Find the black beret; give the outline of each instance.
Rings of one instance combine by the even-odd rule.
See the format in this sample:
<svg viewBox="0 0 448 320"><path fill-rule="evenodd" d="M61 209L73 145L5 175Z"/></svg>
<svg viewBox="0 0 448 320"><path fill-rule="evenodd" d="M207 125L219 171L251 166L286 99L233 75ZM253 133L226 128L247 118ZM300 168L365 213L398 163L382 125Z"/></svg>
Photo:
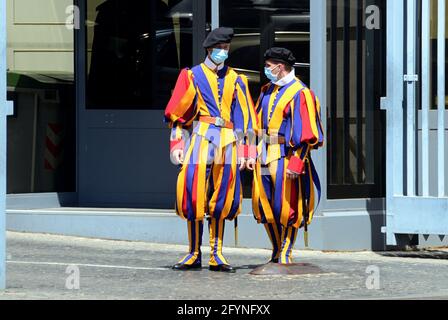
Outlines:
<svg viewBox="0 0 448 320"><path fill-rule="evenodd" d="M221 28L217 28L210 32L203 43L203 47L207 49L208 48L212 47L217 44L222 43L230 43L234 35L234 31L232 28L220 27Z"/></svg>
<svg viewBox="0 0 448 320"><path fill-rule="evenodd" d="M274 47L267 50L264 55L265 60L272 59L280 61L285 63L291 66L294 66L296 59L291 51L285 48L275 47Z"/></svg>

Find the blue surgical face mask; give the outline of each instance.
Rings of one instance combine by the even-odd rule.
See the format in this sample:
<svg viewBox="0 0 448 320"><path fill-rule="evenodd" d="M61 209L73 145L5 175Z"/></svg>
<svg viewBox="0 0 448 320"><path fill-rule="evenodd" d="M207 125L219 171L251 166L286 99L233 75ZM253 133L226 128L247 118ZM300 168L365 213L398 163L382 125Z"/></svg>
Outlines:
<svg viewBox="0 0 448 320"><path fill-rule="evenodd" d="M228 50L222 49L214 48L210 56L213 61L218 65L223 63L228 57Z"/></svg>
<svg viewBox="0 0 448 320"><path fill-rule="evenodd" d="M265 67L265 74L268 79L273 82L277 82L278 80L278 74L276 75L273 74L273 70L274 70L279 66L277 66L272 69L271 69L267 67Z"/></svg>

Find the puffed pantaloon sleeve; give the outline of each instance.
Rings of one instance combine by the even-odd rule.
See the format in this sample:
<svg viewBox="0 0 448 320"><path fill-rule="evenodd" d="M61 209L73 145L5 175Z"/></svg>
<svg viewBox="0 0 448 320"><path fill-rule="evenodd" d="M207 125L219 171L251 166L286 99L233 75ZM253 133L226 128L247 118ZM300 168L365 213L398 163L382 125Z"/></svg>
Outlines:
<svg viewBox="0 0 448 320"><path fill-rule="evenodd" d="M185 145L185 138L182 131L192 125L198 111L195 103L197 92L194 82L192 70L187 69L183 69L180 73L170 100L165 110L165 122L167 122L172 129L170 137L170 148L171 152L177 149L184 149Z"/></svg>
<svg viewBox="0 0 448 320"><path fill-rule="evenodd" d="M291 108L292 121L290 146L294 151L294 153L290 160L288 169L297 174L305 174L305 160L311 150L316 149L323 146L324 142L324 133L321 118L320 101L309 88L305 88L296 95Z"/></svg>
<svg viewBox="0 0 448 320"><path fill-rule="evenodd" d="M235 92L234 102L232 110L232 121L234 125L234 129L238 139L238 158L247 158L256 159L256 142L257 120L254 104L249 89L247 77L243 75L239 75L236 85Z"/></svg>

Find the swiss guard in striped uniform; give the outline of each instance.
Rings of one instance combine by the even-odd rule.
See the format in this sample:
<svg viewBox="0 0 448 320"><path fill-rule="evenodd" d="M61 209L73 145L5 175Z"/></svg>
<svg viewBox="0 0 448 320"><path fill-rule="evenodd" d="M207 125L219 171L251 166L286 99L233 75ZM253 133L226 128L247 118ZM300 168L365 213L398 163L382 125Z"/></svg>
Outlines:
<svg viewBox="0 0 448 320"><path fill-rule="evenodd" d="M246 77L238 74L223 63L227 58L231 40L234 34L232 28L219 28L212 31L205 40L203 45L208 54L204 62L190 69L185 69L181 71L171 98L165 110L165 119L172 126L171 141L171 155L176 164L181 164L177 182L176 211L179 216L188 221L189 253L172 268L176 270L201 269L201 249L204 219L208 215L211 252L209 263L209 270L223 272L235 272L234 268L227 262L222 252L225 220L234 220L241 211L242 189L240 173L246 166L253 171L255 164L255 155L248 159L249 151L247 140L247 134L254 131L256 124L255 108L249 91ZM185 129L194 126L191 137L186 136Z"/></svg>
<svg viewBox="0 0 448 320"><path fill-rule="evenodd" d="M296 60L291 51L284 48L270 48L265 54L265 74L271 82L264 86L256 106L258 118L259 135L262 139L258 146L258 160L254 174L253 195L253 209L254 215L258 222L264 225L273 247L271 262L285 264L292 264L291 254L299 229L303 227L307 230L307 226L311 223L316 200L314 186L316 187L320 201L320 186L319 179L311 158L311 150L316 149L323 145L323 130L320 118L320 106L318 98L295 76L294 65Z"/></svg>

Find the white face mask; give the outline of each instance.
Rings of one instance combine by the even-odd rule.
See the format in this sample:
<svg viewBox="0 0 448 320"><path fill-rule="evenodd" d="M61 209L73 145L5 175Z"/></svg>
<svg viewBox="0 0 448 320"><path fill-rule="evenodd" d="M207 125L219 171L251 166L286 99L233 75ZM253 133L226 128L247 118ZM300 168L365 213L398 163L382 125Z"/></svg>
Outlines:
<svg viewBox="0 0 448 320"><path fill-rule="evenodd" d="M271 69L265 66L265 74L268 79L273 82L274 82L278 81L278 77L279 73L278 73L275 75L274 76L273 71L280 65L278 65Z"/></svg>
<svg viewBox="0 0 448 320"><path fill-rule="evenodd" d="M210 55L211 59L218 65L223 63L228 57L228 50L222 49L214 48Z"/></svg>

